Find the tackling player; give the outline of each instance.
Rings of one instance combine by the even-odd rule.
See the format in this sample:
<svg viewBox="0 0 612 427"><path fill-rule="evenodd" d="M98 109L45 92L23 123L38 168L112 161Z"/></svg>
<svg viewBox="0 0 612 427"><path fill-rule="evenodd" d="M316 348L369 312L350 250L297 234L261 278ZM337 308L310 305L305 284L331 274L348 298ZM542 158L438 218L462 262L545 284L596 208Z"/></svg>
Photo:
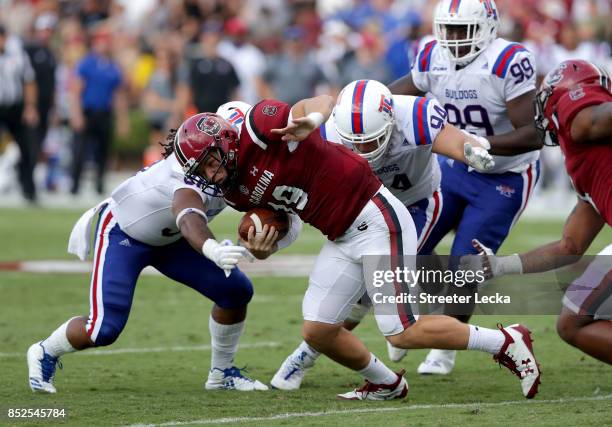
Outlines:
<svg viewBox="0 0 612 427"><path fill-rule="evenodd" d="M543 272L576 262L578 257L583 255L605 224L612 227L612 98L610 77L605 70L589 62L580 60L569 60L563 62L546 76L536 97L536 126L544 143L548 145L559 145L565 156L566 167L578 196L577 204L567 220L560 240L537 248L526 253L504 257L494 257L492 250L477 240L473 241L474 246L483 257L482 261L490 277L513 274ZM564 307L557 321L557 331L563 340L602 361L612 364L612 275L612 245L608 245L589 266L584 274L569 287L563 299ZM466 260L466 267L472 261Z"/></svg>
<svg viewBox="0 0 612 427"><path fill-rule="evenodd" d="M413 222L405 206L382 185L365 160L340 144L326 144L315 130L328 118L332 108L332 99L326 95L299 101L292 107L276 100L265 100L253 106L247 113L238 140L220 157L217 175L202 177L220 188L226 201L239 211L247 211L260 205L300 215L301 219L323 232L328 238L314 266L303 302L303 337L309 345L341 364L360 373L366 380L365 386L338 396L344 399L383 400L405 397L408 387L402 372L396 374L368 351L360 340L341 326L350 308L365 291L362 268L362 255L416 255L416 234ZM515 325L495 330L466 325L449 316L426 316L420 319L410 311L410 306L399 304L390 306L395 313L375 316L379 329L395 346L417 348L432 346L457 349L476 349L494 354L496 359L519 377L523 394L530 399L537 393L540 374L531 346L531 339L525 326ZM204 130L216 129L213 121L203 124ZM356 114L360 115L362 106L360 102L355 107ZM274 251L259 251L262 258ZM254 247L250 240L243 243L250 249Z"/></svg>
<svg viewBox="0 0 612 427"><path fill-rule="evenodd" d="M448 122L467 131L487 138L492 146L490 153L503 156L494 156L495 167L483 173L450 158L439 157L442 174L441 193L441 214L423 249L430 253L444 236L454 229L456 233L450 253L454 269L458 256L476 253L470 241L475 237L496 252L527 205L539 177L539 150L541 145L533 125L533 104L536 75L532 55L524 46L497 37L499 22L498 10L493 0L442 0L437 5L434 16L434 40L426 43L417 56L411 72L389 86L393 94L416 95L431 94L443 105L448 114ZM417 371L423 374L449 374L454 366L456 352L432 350ZM470 316L460 316L465 322ZM511 143L512 149L504 148Z"/></svg>
<svg viewBox="0 0 612 427"><path fill-rule="evenodd" d="M392 95L386 86L376 80L359 80L349 84L341 91L331 118L320 128L323 139L336 143L343 144L367 160L384 185L407 207L415 224L417 236L417 254L424 254L421 250L437 221L441 210L440 181L440 169L433 152L438 153L468 164L475 169L484 171L494 166L491 157L482 147L473 147L467 140L488 148L489 144L484 138L462 132L457 128L446 123L446 112L436 100L420 97ZM286 359L271 381L273 387L286 390L299 389L306 370L312 366L319 354L303 341L298 348ZM344 324L345 329L353 330L372 305L366 295L351 312ZM362 97L362 122L355 120L353 105L356 97ZM405 350L392 348L390 352L404 354Z"/></svg>
<svg viewBox="0 0 612 427"><path fill-rule="evenodd" d="M250 255L244 247L216 241L207 224L226 206L222 198L205 186L199 176L208 176L217 170L218 150L226 151L230 140L235 141L236 132L227 122L217 121L215 132L202 128L208 116L200 114L197 121L184 125L169 135L163 159L128 179L112 192L111 197L83 215L74 228L70 238L69 251L85 259L88 252L90 226L94 216L99 213L94 242L93 273L91 277L89 317L75 317L68 320L47 338L32 345L27 352L30 388L34 391L55 393L54 376L59 356L88 348L111 345L118 338L127 322L138 277L146 266L152 266L166 276L188 286L215 302L208 322L212 343L212 361L205 389L267 390L267 386L258 381L245 377L233 363L239 339L243 331L247 305L253 294L252 286L248 278L235 267L238 261Z"/></svg>

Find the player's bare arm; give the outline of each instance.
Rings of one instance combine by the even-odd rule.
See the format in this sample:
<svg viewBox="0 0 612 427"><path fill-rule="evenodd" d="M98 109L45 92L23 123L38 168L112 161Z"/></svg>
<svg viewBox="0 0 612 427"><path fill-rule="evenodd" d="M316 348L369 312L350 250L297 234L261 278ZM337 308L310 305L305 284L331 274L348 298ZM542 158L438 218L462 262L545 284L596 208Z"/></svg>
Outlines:
<svg viewBox="0 0 612 427"><path fill-rule="evenodd" d="M412 77L410 72L391 83L388 87L391 93L401 95L423 96L426 94L416 87L413 81Z"/></svg>
<svg viewBox="0 0 612 427"><path fill-rule="evenodd" d="M177 190L174 195L172 210L174 215L177 219L177 224L182 234L192 247L199 252L207 239L214 239L214 236L208 227L206 218L203 214L206 210L205 206L199 194L194 190L185 188Z"/></svg>
<svg viewBox="0 0 612 427"><path fill-rule="evenodd" d="M527 152L541 149L543 145L542 141L538 137L534 126L533 119L535 113L533 104L533 100L535 96L535 89L510 100L506 104L509 118L514 128L514 131L499 135L493 135L488 137L491 146L490 153L497 155L515 155Z"/></svg>
<svg viewBox="0 0 612 427"><path fill-rule="evenodd" d="M271 132L282 136L282 141L302 141L330 117L334 104L333 98L328 95L321 95L316 97L304 99L296 103L291 109L290 121L285 128L279 129L272 129Z"/></svg>
<svg viewBox="0 0 612 427"><path fill-rule="evenodd" d="M535 273L547 271L562 267L577 262L586 251L606 222L593 207L582 199L578 199L577 204L569 216L564 227L562 238L558 241L543 245L529 252L502 257L495 257L492 251L477 240L472 241L481 258L476 264L478 269L483 268L487 279L508 274ZM473 269L474 256L463 257L461 263L465 269Z"/></svg>
<svg viewBox="0 0 612 427"><path fill-rule="evenodd" d="M569 216L564 227L562 237L559 241L547 244L528 252L519 255L523 266L523 273L533 273L546 271L576 262L587 250L590 245L604 225L604 221L601 217L590 204L579 198L577 204Z"/></svg>
<svg viewBox="0 0 612 427"><path fill-rule="evenodd" d="M582 143L585 142L609 142L612 135L612 102L609 102L585 108L578 113L572 122L571 129L571 135L574 142Z"/></svg>
<svg viewBox="0 0 612 427"><path fill-rule="evenodd" d="M486 139L484 138L469 134L450 124L445 124L443 128L434 141L432 148L434 152L465 163L477 170L482 171L486 171L494 166L494 162L487 151L489 147Z"/></svg>

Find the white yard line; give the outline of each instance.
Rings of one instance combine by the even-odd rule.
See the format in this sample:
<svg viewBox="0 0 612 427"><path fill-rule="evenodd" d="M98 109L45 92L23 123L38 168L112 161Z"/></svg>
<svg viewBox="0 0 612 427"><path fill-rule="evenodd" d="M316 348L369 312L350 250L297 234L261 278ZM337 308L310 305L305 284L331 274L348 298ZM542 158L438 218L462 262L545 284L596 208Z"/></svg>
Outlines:
<svg viewBox="0 0 612 427"><path fill-rule="evenodd" d="M171 421L159 424L137 424L131 425L128 427L156 427L189 425L224 424L273 421L307 417L319 417L333 415L348 415L370 413L382 413L410 411L428 409L437 409L441 410L448 409L482 408L491 408L518 405L526 405L561 404L577 402L612 400L612 395L554 399L544 400L522 400L495 402L444 404L427 404L409 405L397 407L361 408L312 412L299 412L279 414L263 417L233 417L221 418L201 419L189 421Z"/></svg>
<svg viewBox="0 0 612 427"><path fill-rule="evenodd" d="M249 263L241 263L239 266L241 270L250 276L255 277L308 277L316 259L316 255L279 255L270 259ZM87 262L66 260L41 260L39 261L26 261L7 263L0 262L0 271L14 271L43 274L58 273L70 273L74 274L89 273L92 267L91 262ZM159 276L162 274L152 267L146 267L143 271L143 275L150 275Z"/></svg>
<svg viewBox="0 0 612 427"><path fill-rule="evenodd" d="M96 349L74 353L78 356L102 356L118 354L143 353L176 352L199 351L209 351L212 347L209 345L200 345L198 346L179 346L163 347L141 348L128 348L106 349ZM239 349L258 348L264 348L279 347L281 343L273 341L266 341L268 342L246 343L239 344ZM18 353L0 353L0 358L25 357L26 352L25 351Z"/></svg>

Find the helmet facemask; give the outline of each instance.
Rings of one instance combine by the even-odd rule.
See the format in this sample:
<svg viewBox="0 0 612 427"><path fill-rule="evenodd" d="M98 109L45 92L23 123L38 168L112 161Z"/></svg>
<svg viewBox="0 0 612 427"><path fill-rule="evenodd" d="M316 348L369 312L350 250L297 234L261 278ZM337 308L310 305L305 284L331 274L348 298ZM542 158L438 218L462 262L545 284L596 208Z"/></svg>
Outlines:
<svg viewBox="0 0 612 427"><path fill-rule="evenodd" d="M549 119L545 116L544 112L546 107L546 104L552 92L551 88L544 88L537 93L534 102L533 100L536 114L534 119L535 121L535 127L539 137L543 144L549 146L555 146L559 145L558 138L556 133ZM553 113L553 118L555 117L555 113Z"/></svg>
<svg viewBox="0 0 612 427"><path fill-rule="evenodd" d="M236 169L236 154L234 149L230 149L228 153L223 152L220 142L216 146L212 145L201 152L197 159L192 157L185 161L182 167L186 178L191 184L195 185L201 189L203 193L213 197L223 197L223 189L229 188L231 183L235 181ZM213 173L210 181L199 171L200 167L206 164L210 156L214 156L219 163L219 165ZM226 167L227 177L222 184L214 184L214 177L218 174L222 167ZM175 145L178 145L180 130L176 132L175 140ZM221 136L216 136L215 139L221 139Z"/></svg>
<svg viewBox="0 0 612 427"><path fill-rule="evenodd" d="M453 63L462 66L469 64L473 60L493 42L497 36L498 19L496 10L487 5L476 2L472 5L468 4L462 5L463 8L458 11L450 12L444 2L439 2L435 15L433 28L435 38ZM462 34L456 35L457 31Z"/></svg>

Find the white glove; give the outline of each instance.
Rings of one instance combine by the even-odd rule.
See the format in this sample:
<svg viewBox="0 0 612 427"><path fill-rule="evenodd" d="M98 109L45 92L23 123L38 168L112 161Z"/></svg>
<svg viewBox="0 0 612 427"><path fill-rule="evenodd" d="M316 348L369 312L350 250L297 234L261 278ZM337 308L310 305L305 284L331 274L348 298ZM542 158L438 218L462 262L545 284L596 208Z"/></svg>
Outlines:
<svg viewBox="0 0 612 427"><path fill-rule="evenodd" d="M232 241L226 240L220 243L213 239L207 239L203 245L202 249L202 253L222 269L226 271L226 276L229 276L228 272L236 267L237 263L242 260L245 259L251 262L255 259L245 247L233 245Z"/></svg>
<svg viewBox="0 0 612 427"><path fill-rule="evenodd" d="M523 270L522 262L518 254L502 257L495 256L492 250L484 245L476 239L472 239L472 244L478 252L478 256L473 255L461 256L459 268L462 270L479 271L483 271L486 280L508 274L521 274Z"/></svg>
<svg viewBox="0 0 612 427"><path fill-rule="evenodd" d="M474 169L480 172L484 172L490 170L495 166L495 162L492 157L485 148L472 146L469 142L464 142L464 155L468 165Z"/></svg>
<svg viewBox="0 0 612 427"><path fill-rule="evenodd" d="M462 129L461 132L478 142L483 147L476 147L471 145L468 141L464 142L464 155L469 166L477 171L482 172L489 170L494 167L495 163L492 157L488 152L491 147L490 142L485 138L471 133Z"/></svg>

